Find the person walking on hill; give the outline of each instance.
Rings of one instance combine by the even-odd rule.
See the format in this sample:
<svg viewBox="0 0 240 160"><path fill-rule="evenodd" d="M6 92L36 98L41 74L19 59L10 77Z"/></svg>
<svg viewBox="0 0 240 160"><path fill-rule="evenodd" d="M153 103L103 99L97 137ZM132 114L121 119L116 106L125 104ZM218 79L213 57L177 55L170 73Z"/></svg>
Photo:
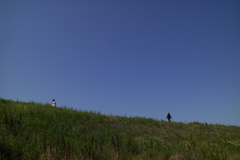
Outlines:
<svg viewBox="0 0 240 160"><path fill-rule="evenodd" d="M56 103L55 99L52 99L53 103L51 103L51 106L56 107Z"/></svg>
<svg viewBox="0 0 240 160"><path fill-rule="evenodd" d="M172 118L170 114L169 112L166 118L167 119L168 119L169 123L171 118Z"/></svg>

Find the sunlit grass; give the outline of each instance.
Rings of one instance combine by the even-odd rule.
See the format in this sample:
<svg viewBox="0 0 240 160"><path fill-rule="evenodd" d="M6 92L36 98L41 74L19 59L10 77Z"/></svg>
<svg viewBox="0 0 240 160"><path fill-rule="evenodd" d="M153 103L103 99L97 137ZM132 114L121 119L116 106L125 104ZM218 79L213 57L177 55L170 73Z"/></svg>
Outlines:
<svg viewBox="0 0 240 160"><path fill-rule="evenodd" d="M48 104L43 104L32 102L27 103L16 101L0 99L0 159L89 159L134 159L138 160L155 159L240 159L240 127L234 126L215 125L197 122L187 123L167 122L163 120L157 120L150 118L104 115L99 112L93 111L83 111L68 107L56 108L52 107Z"/></svg>

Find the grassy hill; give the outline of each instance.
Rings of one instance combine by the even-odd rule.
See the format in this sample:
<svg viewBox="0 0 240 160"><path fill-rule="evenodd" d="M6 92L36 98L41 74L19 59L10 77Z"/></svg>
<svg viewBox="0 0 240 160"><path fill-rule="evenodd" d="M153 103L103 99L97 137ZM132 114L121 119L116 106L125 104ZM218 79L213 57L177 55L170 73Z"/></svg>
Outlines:
<svg viewBox="0 0 240 160"><path fill-rule="evenodd" d="M78 111L68 107L56 108L52 107L48 104L43 104L31 102L28 103L2 99L0 99L0 159L50 159L54 160L67 159L104 159L108 160L115 159L127 160L168 159L214 159L218 160L231 159L240 159L240 127L234 126L215 125L204 123L193 122L188 124L182 123L160 121L149 118L113 116L104 115L99 112Z"/></svg>

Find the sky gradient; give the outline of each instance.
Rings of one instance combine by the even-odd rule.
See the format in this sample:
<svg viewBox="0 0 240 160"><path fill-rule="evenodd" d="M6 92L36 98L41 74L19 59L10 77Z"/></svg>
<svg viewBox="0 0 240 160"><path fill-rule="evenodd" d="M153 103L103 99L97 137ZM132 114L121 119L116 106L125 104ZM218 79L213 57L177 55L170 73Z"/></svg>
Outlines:
<svg viewBox="0 0 240 160"><path fill-rule="evenodd" d="M0 97L19 101L49 103L54 97L58 107L67 106L83 110L99 111L105 115L134 116L149 117L166 120L167 113L170 112L175 122L191 122L196 121L215 124L234 125L240 126L240 16L240 0L234 0L230 1L214 0L199 1L195 0L183 1L174 0L150 1L143 0L133 1L112 1L108 0L98 1L89 0L85 1L26 1L0 1Z"/></svg>

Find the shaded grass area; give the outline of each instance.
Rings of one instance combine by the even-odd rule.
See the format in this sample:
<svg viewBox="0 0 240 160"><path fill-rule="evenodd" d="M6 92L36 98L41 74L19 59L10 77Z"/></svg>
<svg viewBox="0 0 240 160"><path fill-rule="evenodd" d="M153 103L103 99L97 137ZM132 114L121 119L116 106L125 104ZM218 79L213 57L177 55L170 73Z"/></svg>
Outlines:
<svg viewBox="0 0 240 160"><path fill-rule="evenodd" d="M240 159L240 127L234 126L215 125L204 123L193 122L188 124L155 120L151 118L115 116L109 115L104 115L99 112L85 111L79 111L69 107L56 108L52 107L48 104L44 104L32 102L22 102L0 99L0 159L50 159L54 160L61 159L123 159L121 160L130 159L142 160L151 159L229 159Z"/></svg>

